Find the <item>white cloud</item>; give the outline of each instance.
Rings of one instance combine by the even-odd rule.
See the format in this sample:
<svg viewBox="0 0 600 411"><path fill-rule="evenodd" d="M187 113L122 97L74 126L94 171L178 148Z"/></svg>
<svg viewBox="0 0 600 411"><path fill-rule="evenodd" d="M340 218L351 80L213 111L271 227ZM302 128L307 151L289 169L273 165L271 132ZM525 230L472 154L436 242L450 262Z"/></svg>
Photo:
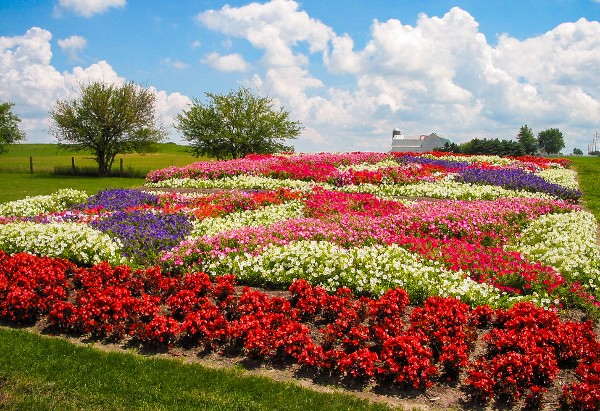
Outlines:
<svg viewBox="0 0 600 411"><path fill-rule="evenodd" d="M201 62L217 70L226 72L245 71L249 69L249 65L240 54L219 55L217 52L213 52L206 55L202 58Z"/></svg>
<svg viewBox="0 0 600 411"><path fill-rule="evenodd" d="M76 35L63 39L58 39L58 45L62 50L68 57L71 62L79 60L79 52L80 52L87 47L87 40L81 36Z"/></svg>
<svg viewBox="0 0 600 411"><path fill-rule="evenodd" d="M34 27L21 36L7 37L0 37L0 100L14 102L14 110L22 119L21 127L27 134L27 140L32 143L47 142L51 140L48 130L48 113L59 98L75 97L80 85L96 80L100 80L110 83L122 83L127 81L117 74L108 62L100 61L85 67L78 66L69 72L59 72L51 64L52 53L51 48L52 35L49 31ZM176 111L186 107L190 102L189 98L178 93L169 94L158 90L156 111L158 116L164 116L165 123L170 125Z"/></svg>
<svg viewBox="0 0 600 411"><path fill-rule="evenodd" d="M176 59L166 58L162 60L161 59L161 64L178 69L185 69L189 67L189 64L186 63Z"/></svg>
<svg viewBox="0 0 600 411"><path fill-rule="evenodd" d="M492 46L479 30L479 24L468 12L456 7L441 16L420 15L414 27L397 20L373 21L370 38L362 49L355 50L354 40L347 34L338 35L329 27L300 10L299 3L289 0L274 0L263 4L255 3L235 8L230 6L203 12L196 17L198 22L231 38L242 38L262 52L263 68L251 74L252 82L261 92L279 98L282 104L310 130L310 136L299 140L298 149L316 151L332 146L344 150L364 149L388 150L392 128L399 127L410 135L435 132L459 142L476 137L513 138L522 124L529 124L537 132L550 127L559 127L566 137L567 146L600 127L600 54L600 22L584 20L562 24L543 35L522 41L504 35L499 38L497 46Z"/></svg>
<svg viewBox="0 0 600 411"><path fill-rule="evenodd" d="M88 18L96 14L101 14L105 12L110 8L124 7L126 4L126 0L59 0L58 4L54 7L54 12L57 16L61 15L63 11L69 11L82 16Z"/></svg>

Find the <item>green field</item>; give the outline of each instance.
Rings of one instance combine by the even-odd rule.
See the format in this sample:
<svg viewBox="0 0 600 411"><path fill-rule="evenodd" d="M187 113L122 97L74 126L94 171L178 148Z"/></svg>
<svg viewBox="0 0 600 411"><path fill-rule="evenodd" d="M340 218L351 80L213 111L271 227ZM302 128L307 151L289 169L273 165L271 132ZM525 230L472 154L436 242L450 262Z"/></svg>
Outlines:
<svg viewBox="0 0 600 411"><path fill-rule="evenodd" d="M30 173L32 160L34 173L52 173L56 167L71 167L74 161L76 167L97 167L92 152L77 152L70 150L60 150L56 144L14 144L9 146L9 152L0 157L0 173ZM133 153L134 154L117 155L113 167L115 171L119 169L121 159L123 159L124 170L129 168L145 172L171 166L183 166L199 160L190 154L187 147L170 143L157 145L157 152L142 155Z"/></svg>
<svg viewBox="0 0 600 411"><path fill-rule="evenodd" d="M92 195L105 188L126 188L139 186L144 183L144 178L109 177L105 178L92 177L82 177L53 174L55 167L70 168L74 159L76 167L96 168L97 166L91 154L87 153L59 150L57 145L49 144L17 144L11 145L8 153L0 157L0 203L37 195L49 194L66 187L84 191ZM114 163L113 170L119 170L120 161L122 157L124 170L134 169L142 176L152 170L174 166L183 166L200 160L187 152L187 147L173 144L160 144L156 153L142 155L136 154L118 155ZM33 175L30 171L30 158L33 159Z"/></svg>
<svg viewBox="0 0 600 411"><path fill-rule="evenodd" d="M580 187L584 194L583 203L595 216L598 222L600 219L600 157L569 157L573 162L572 168L578 172Z"/></svg>

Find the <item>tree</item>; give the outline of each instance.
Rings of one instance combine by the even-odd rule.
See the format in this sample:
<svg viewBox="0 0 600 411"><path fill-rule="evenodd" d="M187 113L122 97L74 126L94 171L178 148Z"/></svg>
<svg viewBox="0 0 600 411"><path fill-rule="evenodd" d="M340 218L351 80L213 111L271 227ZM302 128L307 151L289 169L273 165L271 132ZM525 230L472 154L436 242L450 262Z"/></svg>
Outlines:
<svg viewBox="0 0 600 411"><path fill-rule="evenodd" d="M538 133L538 146L545 152L549 154L558 154L563 147L564 149L565 145L563 135L559 130L555 128L550 128L552 129L545 130Z"/></svg>
<svg viewBox="0 0 600 411"><path fill-rule="evenodd" d="M26 137L25 133L20 130L18 126L21 120L18 116L12 113L12 108L15 103L7 102L0 102L0 154L5 154L8 150L8 145L16 143L25 139Z"/></svg>
<svg viewBox="0 0 600 411"><path fill-rule="evenodd" d="M583 151L581 149L577 148L573 148L573 155L583 155Z"/></svg>
<svg viewBox="0 0 600 411"><path fill-rule="evenodd" d="M50 129L62 148L68 148L78 150L91 150L95 156L95 160L98 164L100 177L109 174L116 155L134 152L142 154L152 151L155 144L166 138L166 131L155 123L155 102L156 96L154 92L130 82L122 85L109 84L102 81L97 81L86 84L80 84L80 98L59 100L50 113L51 119Z"/></svg>
<svg viewBox="0 0 600 411"><path fill-rule="evenodd" d="M274 99L254 95L248 88L241 88L236 91L231 91L226 95L206 93L208 100L205 104L194 98L191 108L181 114L177 115L175 128L181 132L186 140L191 143L192 151L195 156L210 156L218 159L233 158L240 158L252 153L272 153L284 151L293 151L293 147L284 145L285 140L296 138L302 128L299 122L289 120L289 113L281 107L277 110L273 108Z"/></svg>
<svg viewBox="0 0 600 411"><path fill-rule="evenodd" d="M536 154L538 148L538 144L536 139L530 127L525 125L521 127L519 132L517 136L517 141L522 145L525 150L525 154L531 155Z"/></svg>
<svg viewBox="0 0 600 411"><path fill-rule="evenodd" d="M467 154L480 154L487 155L510 156L521 156L525 154L525 150L520 142L508 140L500 140L497 138L487 140L485 137L483 140L476 138L460 145L460 153Z"/></svg>

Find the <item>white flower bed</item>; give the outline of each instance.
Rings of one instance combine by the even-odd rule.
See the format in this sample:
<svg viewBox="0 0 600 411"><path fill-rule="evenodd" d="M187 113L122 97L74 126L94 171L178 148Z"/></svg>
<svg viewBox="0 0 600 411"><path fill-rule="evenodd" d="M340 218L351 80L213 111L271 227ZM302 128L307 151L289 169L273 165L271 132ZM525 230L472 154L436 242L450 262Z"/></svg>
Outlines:
<svg viewBox="0 0 600 411"><path fill-rule="evenodd" d="M550 183L557 184L565 187L570 189L579 190L579 185L577 179L577 173L573 170L562 168L547 168L549 169L542 170L535 173L535 175L543 178Z"/></svg>
<svg viewBox="0 0 600 411"><path fill-rule="evenodd" d="M434 182L423 181L415 184L397 185L376 185L370 184L350 185L339 188L340 191L366 193L372 193L377 196L385 198L391 198L399 196L414 197L426 197L444 199L467 200L474 200L478 199L491 200L501 198L537 198L552 199L553 197L544 193L534 193L526 191L518 191L505 189L499 186L483 185L477 185L452 181L450 176L440 181Z"/></svg>
<svg viewBox="0 0 600 411"><path fill-rule="evenodd" d="M584 211L577 211L569 213L544 215L533 221L527 227L509 248L522 254L534 261L538 260L554 268L570 281L578 281L590 291L600 290L600 253L596 240L596 220L591 213Z"/></svg>
<svg viewBox="0 0 600 411"><path fill-rule="evenodd" d="M204 235L208 236L212 236L222 232L245 227L267 226L283 220L299 218L303 216L303 204L297 200L282 204L270 205L259 209L234 212L222 217L210 217L193 221L193 229L190 238L197 237Z"/></svg>
<svg viewBox="0 0 600 411"><path fill-rule="evenodd" d="M345 249L327 241L300 241L282 246L270 246L257 255L243 254L230 255L224 258L211 261L204 261L203 269L212 274L234 273L238 278L259 283L286 284L301 278L332 291L342 286L350 287L360 293L371 293L380 295L390 288L401 287L407 291L412 301L421 301L430 295L455 296L470 304L489 304L493 306L507 306L526 299L534 300L536 296L526 298L520 297L508 297L496 288L485 284L480 284L468 278L461 272L452 272L443 268L436 262L425 260L395 244L387 246L378 245Z"/></svg>
<svg viewBox="0 0 600 411"><path fill-rule="evenodd" d="M42 214L57 211L61 211L67 209L73 204L85 202L89 196L86 192L72 189L62 189L50 195L29 196L23 199L8 202L0 205L0 216L7 216L33 217Z"/></svg>
<svg viewBox="0 0 600 411"><path fill-rule="evenodd" d="M125 263L126 261L119 252L120 246L119 242L111 238L107 235L84 224L74 223L61 223L39 224L28 222L19 222L0 225L0 248L10 254L21 252L28 252L36 255L63 258L68 259L79 264L88 265L96 264L102 261L108 261L115 264Z"/></svg>

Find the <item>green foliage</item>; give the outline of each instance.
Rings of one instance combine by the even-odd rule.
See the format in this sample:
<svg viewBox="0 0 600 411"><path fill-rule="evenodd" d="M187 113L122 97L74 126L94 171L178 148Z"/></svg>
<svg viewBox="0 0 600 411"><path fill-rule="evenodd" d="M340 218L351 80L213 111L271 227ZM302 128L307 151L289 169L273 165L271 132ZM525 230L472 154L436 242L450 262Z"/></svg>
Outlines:
<svg viewBox="0 0 600 411"><path fill-rule="evenodd" d="M443 147L442 147L437 150L441 152L456 153L461 153L461 151L460 146L453 142L445 142Z"/></svg>
<svg viewBox="0 0 600 411"><path fill-rule="evenodd" d="M536 139L531 128L526 125L521 127L519 132L517 136L517 140L523 147L526 155L532 155L536 154L538 148L538 144Z"/></svg>
<svg viewBox="0 0 600 411"><path fill-rule="evenodd" d="M577 148L573 148L573 155L583 155L583 151L581 149Z"/></svg>
<svg viewBox="0 0 600 411"><path fill-rule="evenodd" d="M558 154L562 148L566 147L565 146L563 135L559 130L555 128L551 128L538 133L538 145L545 153L552 154Z"/></svg>
<svg viewBox="0 0 600 411"><path fill-rule="evenodd" d="M107 175L111 169L116 155L135 152L140 153L152 152L155 144L166 138L166 131L156 124L155 113L155 93L131 82L120 86L99 81L80 85L80 98L74 99L58 100L50 114L51 118L51 131L62 147L77 150L91 150L98 165L99 176Z"/></svg>
<svg viewBox="0 0 600 411"><path fill-rule="evenodd" d="M206 93L209 102L203 103L196 99L190 109L176 116L176 127L183 135L186 140L190 142L194 155L198 156L203 155L221 159L240 158L252 153L262 154L284 151L293 151L293 147L284 145L285 140L296 138L301 129L300 122L289 120L289 113L282 108L278 110L273 108L274 99L254 95L248 88L241 88L225 95Z"/></svg>
<svg viewBox="0 0 600 411"><path fill-rule="evenodd" d="M18 127L21 120L18 116L12 113L12 108L15 103L5 102L0 102L0 154L5 154L8 150L8 145L24 140L26 138L25 133L21 131Z"/></svg>
<svg viewBox="0 0 600 411"><path fill-rule="evenodd" d="M460 152L466 154L498 155L499 156L521 156L525 154L525 149L521 143L509 140L489 139L478 139L476 138L460 145Z"/></svg>

